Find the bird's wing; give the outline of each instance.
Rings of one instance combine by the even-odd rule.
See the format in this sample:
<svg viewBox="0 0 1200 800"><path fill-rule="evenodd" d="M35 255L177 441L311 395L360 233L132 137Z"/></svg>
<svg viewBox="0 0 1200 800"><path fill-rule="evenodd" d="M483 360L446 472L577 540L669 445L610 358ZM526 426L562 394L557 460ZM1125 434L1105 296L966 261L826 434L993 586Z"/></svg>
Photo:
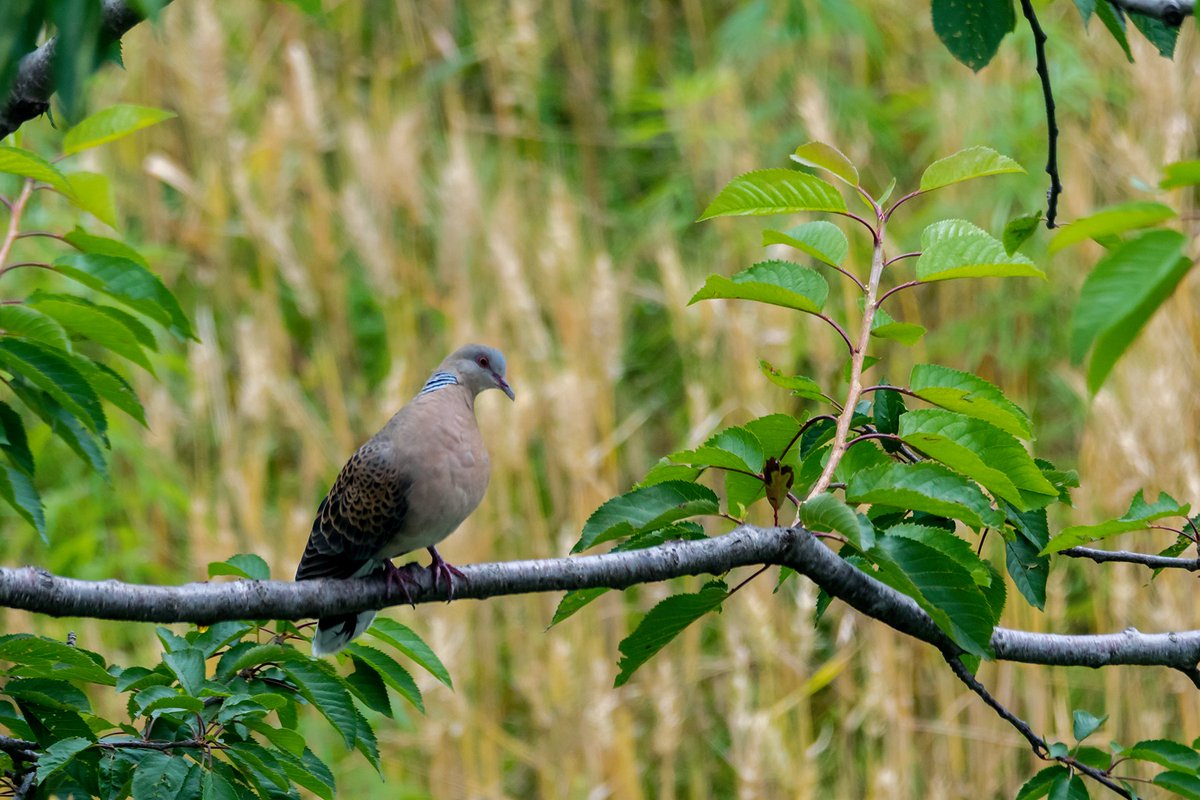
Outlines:
<svg viewBox="0 0 1200 800"><path fill-rule="evenodd" d="M405 465L389 439L378 437L363 445L344 466L330 491L320 505L305 551L296 573L296 580L328 577L343 578L355 576L363 567L376 558L380 549L402 526L408 511L407 495L412 482L405 472Z"/></svg>

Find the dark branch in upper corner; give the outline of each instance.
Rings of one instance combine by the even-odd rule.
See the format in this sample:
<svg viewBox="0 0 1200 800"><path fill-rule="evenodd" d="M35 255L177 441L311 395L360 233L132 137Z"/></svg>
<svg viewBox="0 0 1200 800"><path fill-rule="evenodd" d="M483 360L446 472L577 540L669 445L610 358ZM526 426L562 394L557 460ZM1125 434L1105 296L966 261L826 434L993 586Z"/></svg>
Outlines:
<svg viewBox="0 0 1200 800"><path fill-rule="evenodd" d="M1170 26L1179 26L1185 17L1195 14L1195 0L1112 0L1113 4L1126 11L1141 14L1158 19Z"/></svg>
<svg viewBox="0 0 1200 800"><path fill-rule="evenodd" d="M1113 562L1137 564L1153 569L1180 569L1193 572L1200 571L1200 558L1182 558L1140 553L1128 551L1112 551L1082 547L1074 547L1059 551L1059 554L1076 558L1084 558L1092 560L1098 563Z"/></svg>
<svg viewBox="0 0 1200 800"><path fill-rule="evenodd" d="M1034 38L1036 58L1036 71L1040 80L1045 104L1047 124L1048 156L1045 170L1050 178L1050 187L1047 192L1047 202L1046 225L1048 229L1056 228L1058 198L1062 191L1062 186L1058 170L1057 153L1058 128L1056 118L1056 108L1049 74L1045 48L1047 37L1040 25L1033 8L1032 0L1021 0L1021 6Z"/></svg>
<svg viewBox="0 0 1200 800"><path fill-rule="evenodd" d="M53 67L57 37L53 37L21 59L11 88L0 109L0 139L4 139L26 122L47 112L55 89ZM102 0L102 18L105 32L111 41L116 41L144 18L122 0Z"/></svg>

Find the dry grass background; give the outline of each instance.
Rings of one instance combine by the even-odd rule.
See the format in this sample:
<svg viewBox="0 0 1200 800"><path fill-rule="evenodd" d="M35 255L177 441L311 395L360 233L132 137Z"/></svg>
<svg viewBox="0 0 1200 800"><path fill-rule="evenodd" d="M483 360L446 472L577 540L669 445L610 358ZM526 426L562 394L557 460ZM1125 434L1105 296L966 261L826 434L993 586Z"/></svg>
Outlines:
<svg viewBox="0 0 1200 800"><path fill-rule="evenodd" d="M786 164L786 153L810 137L839 144L878 188L893 174L910 186L931 159L984 142L1022 161L1032 175L950 190L915 207L893 230L899 248L935 216L963 215L997 232L1008 217L1036 207L1043 190L1043 116L1023 29L980 76L954 63L933 38L925 6L908 3L772 3L338 2L320 23L285 4L181 0L125 41L126 72L107 71L92 87L95 104L119 100L172 108L180 118L94 156L116 180L127 232L145 245L193 315L202 342L163 356L162 383L144 382L150 432L117 422L111 487L62 465L62 487L47 492L53 542L47 550L9 519L5 557L81 577L176 581L203 578L205 563L243 550L263 555L279 576L291 576L317 502L346 456L412 394L445 351L472 339L504 347L518 402L485 395L478 410L495 466L486 502L442 550L454 563L564 555L596 505L627 488L660 454L756 415L799 407L758 373L758 357L831 381L840 372L838 341L794 314L742 304L685 304L706 273L736 271L759 258L760 220L690 223L724 181L745 169ZM814 588L800 583L779 596L765 577L738 594L715 623L689 630L620 690L612 690L617 644L638 612L672 589L656 585L608 598L546 633L557 596L521 597L390 612L425 635L452 671L455 693L426 680L428 716L378 724L387 782L314 726L314 749L335 766L342 797L767 798L1009 797L1036 766L1018 736L957 683L932 652L838 607L813 627ZM1190 392L1198 337L1194 280L1181 289L1089 409L1079 376L1063 360L1064 320L1093 252L1047 258L1050 286L963 282L904 293L898 315L932 329L915 351L896 351L892 377L927 359L989 375L1032 409L1042 430L1041 451L1082 473L1078 519L1119 513L1139 486L1200 500L1196 393ZM1132 181L1154 182L1159 164L1196 154L1196 31L1189 25L1174 63L1138 46L1133 69L1097 29L1083 37L1069 2L1046 8L1063 125L1064 219L1139 193ZM1200 735L1200 713L1188 681L1160 670L1085 671L985 664L980 677L1046 736L1068 739L1073 707L1111 715L1099 739ZM1168 630L1200 625L1190 577L1166 576L1153 584L1132 567L1059 568L1045 616L1012 601L1005 624L1053 631ZM74 622L82 641L121 661L147 653L150 628ZM7 626L64 627L9 612Z"/></svg>

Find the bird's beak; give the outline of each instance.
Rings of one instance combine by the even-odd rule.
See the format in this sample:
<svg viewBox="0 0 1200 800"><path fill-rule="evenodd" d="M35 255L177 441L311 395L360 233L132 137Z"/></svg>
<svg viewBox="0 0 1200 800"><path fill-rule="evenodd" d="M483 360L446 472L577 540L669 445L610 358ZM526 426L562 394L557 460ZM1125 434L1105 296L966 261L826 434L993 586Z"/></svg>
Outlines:
<svg viewBox="0 0 1200 800"><path fill-rule="evenodd" d="M493 376L496 382L497 387L507 395L511 400L515 400L515 394L513 390L505 380L497 374L493 373Z"/></svg>

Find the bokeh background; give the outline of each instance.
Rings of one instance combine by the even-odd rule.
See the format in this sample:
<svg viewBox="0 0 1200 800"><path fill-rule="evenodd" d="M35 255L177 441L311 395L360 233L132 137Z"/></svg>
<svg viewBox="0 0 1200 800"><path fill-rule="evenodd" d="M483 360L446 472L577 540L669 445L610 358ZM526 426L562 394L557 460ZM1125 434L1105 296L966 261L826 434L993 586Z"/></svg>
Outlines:
<svg viewBox="0 0 1200 800"><path fill-rule="evenodd" d="M154 25L141 25L124 40L125 71L107 68L88 87L93 108L122 101L170 108L179 118L85 156L115 181L124 234L140 243L193 318L201 341L184 347L164 340L158 381L139 377L149 431L114 413L112 483L89 474L57 443L35 436L52 543L47 547L13 515L4 518L0 557L80 578L170 582L204 579L206 563L241 551L261 554L279 577L291 577L317 503L346 457L414 392L444 353L469 340L504 348L518 402L486 394L477 409L495 465L487 500L442 550L453 563L565 555L596 505L628 488L659 456L754 416L803 407L760 375L758 358L834 383L841 372L841 344L826 329L785 311L748 304L686 303L709 272L731 273L761 259L760 230L780 220L692 221L726 180L750 168L785 165L794 146L814 138L842 147L877 192L895 175L903 192L932 159L981 143L1018 159L1030 173L964 184L909 205L891 228L893 253L913 248L925 223L952 214L998 233L1007 219L1044 204L1045 125L1028 32L1021 26L980 75L954 62L935 39L924 2L620 2L327 1L319 19L285 3L176 0ZM388 612L424 635L452 671L455 692L424 679L429 715L377 722L385 780L314 721L311 746L336 769L341 796L361 798L1008 798L1037 767L1022 740L954 679L935 653L837 605L814 627L815 587L798 580L776 595L767 575L734 596L718 619L687 631L619 690L612 689L618 643L643 609L691 581L609 595L558 628L546 630L558 596L515 597ZM1093 401L1064 355L1065 327L1078 287L1099 251L1083 248L1047 257L1044 232L1029 247L1050 281L954 281L900 294L893 313L932 330L914 349L893 345L882 377L903 381L912 362L937 361L993 379L1034 414L1040 455L1081 471L1074 521L1120 514L1138 487L1199 502L1196 280L1186 281ZM1136 38L1132 67L1096 22L1086 33L1071 2L1038 3L1048 33L1060 116L1065 220L1115 200L1147 197L1163 163L1195 156L1200 103L1195 25L1188 21L1173 63ZM1160 669L1075 670L985 663L979 675L1006 704L1049 738L1069 739L1072 708L1110 715L1097 741L1200 735L1200 709L1188 680ZM1192 575L1150 576L1136 567L1058 565L1044 616L1025 606L1010 586L1005 625L1060 632L1200 627ZM5 630L77 631L80 642L123 664L146 658L158 647L151 627L2 613ZM25 144L52 155L59 134L44 121L25 126ZM1126 543L1155 550L1169 542L1141 533ZM870 243L858 236L851 256L864 264Z"/></svg>

